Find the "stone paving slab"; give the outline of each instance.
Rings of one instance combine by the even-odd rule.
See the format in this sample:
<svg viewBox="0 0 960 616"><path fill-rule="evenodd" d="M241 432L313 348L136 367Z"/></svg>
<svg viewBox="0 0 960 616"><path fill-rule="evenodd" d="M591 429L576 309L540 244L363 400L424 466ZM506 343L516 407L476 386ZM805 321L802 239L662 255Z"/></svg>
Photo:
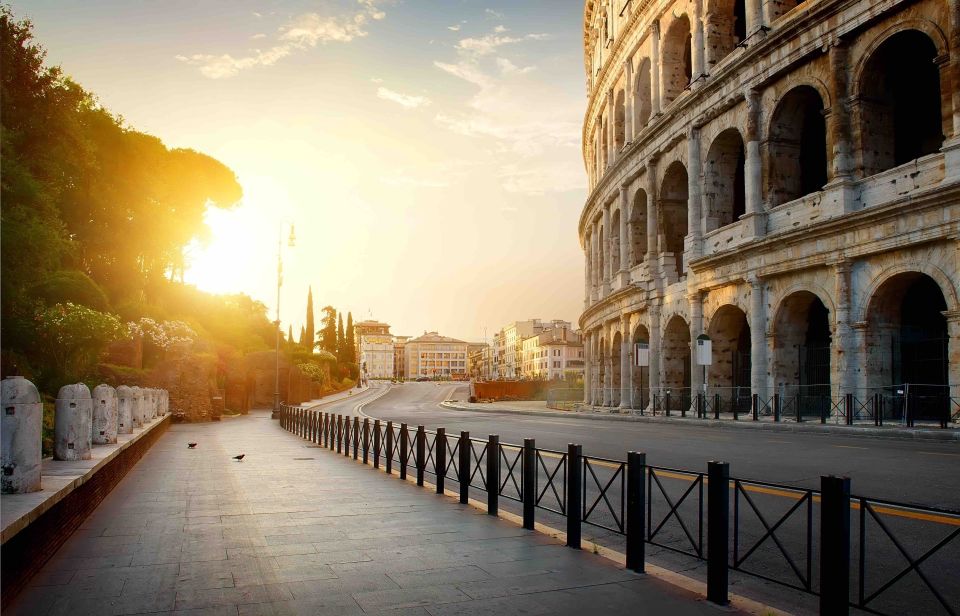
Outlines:
<svg viewBox="0 0 960 616"><path fill-rule="evenodd" d="M634 574L595 554L568 549L552 538L522 528L320 448L280 429L266 411L208 424L180 424L171 427L4 612L13 615L114 615L147 613L244 616L297 614L382 615L580 614L597 613L716 615L717 609L692 594L656 578ZM241 463L230 458L241 452L247 455ZM185 446L191 440L200 444L192 451Z"/></svg>

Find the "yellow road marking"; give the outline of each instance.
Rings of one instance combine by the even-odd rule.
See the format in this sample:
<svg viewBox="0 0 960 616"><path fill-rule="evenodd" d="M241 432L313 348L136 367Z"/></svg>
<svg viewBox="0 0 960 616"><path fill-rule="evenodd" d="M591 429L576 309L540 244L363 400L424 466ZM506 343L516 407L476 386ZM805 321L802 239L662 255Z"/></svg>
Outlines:
<svg viewBox="0 0 960 616"><path fill-rule="evenodd" d="M926 513L882 505L874 505L873 510L879 514L938 523L953 526L960 526L960 516L953 516L941 514ZM800 500L806 492L788 490L764 486L746 484L742 488L748 492L782 497L794 500ZM698 476L662 470L655 470L656 476L692 482ZM591 460L590 465L618 469L621 465L599 460ZM560 455L549 452L541 452L542 456L560 459ZM860 510L860 502L851 502L851 509ZM813 501L819 503L821 498L814 494ZM705 475L703 479L704 484L709 483Z"/></svg>

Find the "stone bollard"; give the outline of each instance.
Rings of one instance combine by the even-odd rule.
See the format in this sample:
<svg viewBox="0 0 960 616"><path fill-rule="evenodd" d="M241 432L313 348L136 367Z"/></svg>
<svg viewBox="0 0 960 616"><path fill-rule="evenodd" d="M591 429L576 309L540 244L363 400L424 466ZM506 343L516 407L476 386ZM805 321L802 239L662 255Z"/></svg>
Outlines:
<svg viewBox="0 0 960 616"><path fill-rule="evenodd" d="M89 388L83 383L61 386L56 400L55 417L55 427L54 460L73 461L91 458L92 434L92 401Z"/></svg>
<svg viewBox="0 0 960 616"><path fill-rule="evenodd" d="M101 384L93 389L93 420L92 443L97 445L116 443L118 431L118 399L116 390L109 385Z"/></svg>
<svg viewBox="0 0 960 616"><path fill-rule="evenodd" d="M164 389L161 392L161 415L164 416L168 414L169 410L169 392Z"/></svg>
<svg viewBox="0 0 960 616"><path fill-rule="evenodd" d="M137 386L132 387L133 401L132 409L133 425L134 428L141 428L144 424L144 413L143 409L144 405L144 394L143 389Z"/></svg>
<svg viewBox="0 0 960 616"><path fill-rule="evenodd" d="M0 491L5 494L34 492L41 490L42 441L42 422L43 408L37 388L28 380L19 376L5 378L2 382L2 421L0 421L0 466L2 470L0 477Z"/></svg>
<svg viewBox="0 0 960 616"><path fill-rule="evenodd" d="M132 388L126 385L120 385L116 390L118 405L118 427L117 429L119 434L132 434L134 425L133 412L134 398Z"/></svg>

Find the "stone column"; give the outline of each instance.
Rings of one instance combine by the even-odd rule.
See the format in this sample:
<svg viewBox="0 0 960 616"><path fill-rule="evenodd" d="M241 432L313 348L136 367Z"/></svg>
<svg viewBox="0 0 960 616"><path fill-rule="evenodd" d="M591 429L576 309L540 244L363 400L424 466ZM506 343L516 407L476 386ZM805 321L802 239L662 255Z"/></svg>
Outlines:
<svg viewBox="0 0 960 616"><path fill-rule="evenodd" d="M597 327L592 335L594 366L594 380L593 405L598 406L602 405L603 399L603 382L601 378L600 371L603 359L600 346L601 328Z"/></svg>
<svg viewBox="0 0 960 616"><path fill-rule="evenodd" d="M749 322L750 328L751 350L751 392L759 394L761 398L767 395L767 367L766 308L764 298L764 284L757 276L751 276L748 280L751 289Z"/></svg>
<svg viewBox="0 0 960 616"><path fill-rule="evenodd" d="M660 114L662 109L661 90L662 69L659 56L660 50L660 30L658 21L653 21L650 26L651 54L651 111L652 115L656 115Z"/></svg>
<svg viewBox="0 0 960 616"><path fill-rule="evenodd" d="M621 362L620 366L621 374L620 399L619 409L627 409L631 408L632 377L631 344L632 336L630 326L630 318L629 314L621 314Z"/></svg>
<svg viewBox="0 0 960 616"><path fill-rule="evenodd" d="M699 257L701 253L702 223L701 208L701 180L702 172L700 146L700 131L698 127L690 127L687 137L688 149L688 232L685 241L687 254L683 255L685 270L690 260Z"/></svg>
<svg viewBox="0 0 960 616"><path fill-rule="evenodd" d="M758 33L758 31L762 33L762 29L765 25L761 5L761 0L745 0L746 22L746 32L748 38Z"/></svg>
<svg viewBox="0 0 960 616"><path fill-rule="evenodd" d="M629 209L629 194L627 185L620 186L620 193L619 250L620 269L618 273L619 281L619 286L621 289L625 287L629 284L630 256L629 257L631 244L628 227Z"/></svg>
<svg viewBox="0 0 960 616"><path fill-rule="evenodd" d="M606 203L603 208L603 241L604 245L600 248L604 251L605 258L604 261L602 287L602 296L605 297L610 293L612 274L612 257L614 245L611 239L610 210L610 203Z"/></svg>
<svg viewBox="0 0 960 616"><path fill-rule="evenodd" d="M833 361L831 381L837 391L833 392L838 395L849 393L863 393L855 391L857 387L857 374L860 363L853 340L853 330L851 320L851 285L850 281L851 269L850 261L844 260L837 263L835 267L835 290L837 299L835 328L833 333L831 345L831 353Z"/></svg>
<svg viewBox="0 0 960 616"><path fill-rule="evenodd" d="M608 167L612 165L616 158L617 154L615 139L615 123L615 104L614 91L611 87L607 93L607 99L608 119L607 126L608 148Z"/></svg>
<svg viewBox="0 0 960 616"><path fill-rule="evenodd" d="M649 303L648 311L649 313L649 346L649 352L650 358L648 370L649 374L649 393L650 391L649 403L652 409L654 395L660 393L661 382L661 360L660 362L661 351L662 333L660 325L660 308L659 301L654 301Z"/></svg>
<svg viewBox="0 0 960 616"><path fill-rule="evenodd" d="M690 355L691 369L691 400L697 393L703 393L703 386L705 382L705 372L704 367L697 362L696 343L697 337L704 332L703 323L703 294L700 292L695 292L688 296L690 320L690 329L691 351Z"/></svg>
<svg viewBox="0 0 960 616"><path fill-rule="evenodd" d="M652 276L655 271L655 264L658 258L658 236L657 211L656 204L658 200L656 164L656 158L652 157L647 161L646 172L647 212L646 228L647 238L647 250L646 259L648 266L648 270Z"/></svg>
<svg viewBox="0 0 960 616"><path fill-rule="evenodd" d="M592 301L597 301L599 297L600 266L599 253L599 228L595 220L591 225L592 229L591 236L591 257L592 261L591 274L591 297Z"/></svg>
<svg viewBox="0 0 960 616"><path fill-rule="evenodd" d="M702 0L695 0L693 4L693 13L691 21L692 35L691 48L691 74L692 88L696 88L703 84L703 79L700 79L705 76L705 66L704 57L705 53Z"/></svg>
<svg viewBox="0 0 960 616"><path fill-rule="evenodd" d="M625 60L624 65L625 108L625 142L632 142L635 134L634 121L635 94L633 84L633 57L631 56Z"/></svg>
<svg viewBox="0 0 960 616"><path fill-rule="evenodd" d="M745 183L745 199L744 232L746 237L762 237L765 233L765 224L764 209L762 199L762 165L760 153L760 108L759 93L755 90L749 90L744 94L747 107L747 116L745 142L745 163L744 167Z"/></svg>
<svg viewBox="0 0 960 616"><path fill-rule="evenodd" d="M590 304L591 288L590 279L591 275L590 270L591 266L590 259L590 241L588 236L584 236L584 241L584 292L584 309L588 308Z"/></svg>
<svg viewBox="0 0 960 616"><path fill-rule="evenodd" d="M950 395L955 397L960 396L960 310L948 310L943 312L947 322L948 344L948 383L950 386Z"/></svg>
<svg viewBox="0 0 960 616"><path fill-rule="evenodd" d="M837 41L830 48L829 55L831 84L833 104L826 115L827 131L831 156L830 176L827 188L839 191L839 196L844 213L852 212L856 206L855 192L852 179L853 163L851 126L847 103L849 94L848 65L848 48L843 42Z"/></svg>
<svg viewBox="0 0 960 616"><path fill-rule="evenodd" d="M945 156L945 176L949 179L960 178L960 0L948 0L950 57L952 90L952 135L947 138L942 148Z"/></svg>
<svg viewBox="0 0 960 616"><path fill-rule="evenodd" d="M584 375L583 379L584 387L584 391L583 404L588 405L591 403L592 385L591 381L592 375L592 366L591 368L592 354L590 344L590 339L591 333L585 332L583 336L584 360Z"/></svg>
<svg viewBox="0 0 960 616"><path fill-rule="evenodd" d="M0 420L3 438L0 442L0 491L4 494L13 494L35 492L41 490L43 408L39 392L32 382L21 376L14 376L3 379L0 385L0 396L4 410Z"/></svg>

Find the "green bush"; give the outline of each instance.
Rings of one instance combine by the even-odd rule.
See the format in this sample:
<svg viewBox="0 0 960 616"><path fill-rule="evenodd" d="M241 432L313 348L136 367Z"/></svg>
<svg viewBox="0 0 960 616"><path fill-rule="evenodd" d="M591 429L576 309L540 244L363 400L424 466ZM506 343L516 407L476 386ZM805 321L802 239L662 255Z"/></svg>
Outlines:
<svg viewBox="0 0 960 616"><path fill-rule="evenodd" d="M101 311L107 311L109 307L109 302L103 289L92 279L80 271L56 271L49 275L30 289L30 295L48 305L71 303L82 305Z"/></svg>

